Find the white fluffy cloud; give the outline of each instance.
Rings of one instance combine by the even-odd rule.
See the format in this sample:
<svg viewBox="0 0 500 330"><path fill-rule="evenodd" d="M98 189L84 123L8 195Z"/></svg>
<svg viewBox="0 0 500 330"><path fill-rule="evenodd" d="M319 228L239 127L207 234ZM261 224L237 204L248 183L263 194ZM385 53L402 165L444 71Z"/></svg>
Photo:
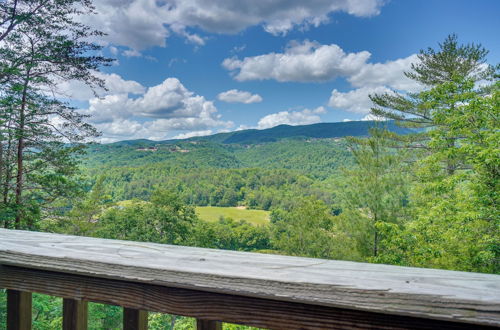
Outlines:
<svg viewBox="0 0 500 330"><path fill-rule="evenodd" d="M271 53L240 59L236 57L227 58L222 62L222 66L231 72L234 78L240 81L272 79L282 82L292 81L297 82L317 82L333 80L338 77L346 77L353 87L369 87L386 86L400 90L414 91L422 88L418 84L405 76L404 72L409 70L412 64L418 61L417 55L412 55L408 57L382 63L367 63L371 55L367 50L355 53L346 53L336 44L322 45L317 42L306 40L302 42L292 41L285 49L283 53Z"/></svg>
<svg viewBox="0 0 500 330"><path fill-rule="evenodd" d="M412 92L420 90L422 86L403 75L405 71L410 71L412 63L416 63L418 59L417 55L412 55L405 58L384 62L386 63L366 63L359 71L347 78L353 87L359 87L347 92L339 92L336 88L332 91L328 105L335 108L361 114L368 114L373 104L369 98L369 94L375 94L392 93L393 90L398 90L404 92ZM361 120L379 120L368 115Z"/></svg>
<svg viewBox="0 0 500 330"><path fill-rule="evenodd" d="M65 98L86 101L96 96L94 92L101 97L108 95L124 93L137 94L141 94L145 92L146 88L136 81L123 79L122 77L114 73L108 74L100 72L94 72L95 76L103 80L107 89L108 90L101 89L99 88L94 91L84 83L79 81L61 81L57 86L56 94L60 97Z"/></svg>
<svg viewBox="0 0 500 330"><path fill-rule="evenodd" d="M263 100L261 96L257 94L251 94L250 92L237 90L238 89L232 89L218 94L218 99L225 102L232 103L244 103L246 104L262 102L262 100Z"/></svg>
<svg viewBox="0 0 500 330"><path fill-rule="evenodd" d="M368 114L361 118L362 121L385 121L388 119L371 114Z"/></svg>
<svg viewBox="0 0 500 330"><path fill-rule="evenodd" d="M213 131L211 130L204 130L202 131L195 131L186 133L182 133L177 135L172 138L174 139L187 139L192 137L205 136L213 134Z"/></svg>
<svg viewBox="0 0 500 330"><path fill-rule="evenodd" d="M122 52L122 55L126 57L141 57L143 56L142 53L134 49L127 49ZM111 52L113 52L112 50Z"/></svg>
<svg viewBox="0 0 500 330"><path fill-rule="evenodd" d="M185 25L177 23L175 23L170 25L170 29L179 35L184 37L185 38L187 42L200 46L206 45L205 44L206 40L202 37L197 34L191 33L188 32Z"/></svg>
<svg viewBox="0 0 500 330"><path fill-rule="evenodd" d="M133 108L132 103L133 99L130 98L128 94L122 94L117 94L107 95L102 98L93 98L89 100L89 108L85 110L86 114L90 115L89 121L96 124L101 123L110 123L119 120L132 117L133 115Z"/></svg>
<svg viewBox="0 0 500 330"><path fill-rule="evenodd" d="M390 92L392 90L397 90L405 92L413 92L419 90L423 87L405 76L403 72L411 70L411 64L419 61L417 55L412 55L408 57L382 63L367 63L371 55L367 50L355 53L346 53L336 44L324 45L306 40L300 43L296 42L290 43L283 53L271 53L240 59L234 57L225 59L221 65L229 70L235 79L240 81L272 79L282 82L290 81L297 82L309 82L328 81L340 77L345 78L353 87L358 88L347 92L341 92L334 88L332 92L328 105L334 108L362 114L369 113L372 103L368 96L369 94Z"/></svg>
<svg viewBox="0 0 500 330"><path fill-rule="evenodd" d="M119 118L114 121L104 123L96 124L96 127L104 133L105 138L110 139L120 139L134 137L138 135L144 128L142 124L137 121Z"/></svg>
<svg viewBox="0 0 500 330"><path fill-rule="evenodd" d="M383 4L383 0L318 0L306 1L292 0L288 1L276 0L261 1L243 0L238 1L216 0L171 0L167 1L153 0L94 0L98 15L86 17L85 21L107 33L107 41L113 44L126 46L139 50L154 46L166 46L166 38L173 32L186 37L188 41L201 45L205 42L202 36L187 31L191 28L197 28L207 32L234 34L251 26L262 25L267 32L277 35L284 34L298 26L317 26L329 21L329 14L342 11L355 16L364 17L378 15Z"/></svg>
<svg viewBox="0 0 500 330"><path fill-rule="evenodd" d="M143 96L133 102L134 111L144 116L161 118L166 117L190 117L202 114L208 115L217 112L213 102L205 100L203 96L194 95L194 93L186 89L178 79L174 78L168 78L162 83L153 87L148 88L147 92Z"/></svg>
<svg viewBox="0 0 500 330"><path fill-rule="evenodd" d="M235 79L240 81L253 80L273 79L282 82L290 81L309 82L328 81L340 76L350 76L357 73L363 67L370 56L370 53L366 51L355 53L346 53L338 46L334 44L328 45L320 45L319 43L305 40L303 43L291 42L287 47L283 53L272 53L251 57L247 57L241 60L235 57L225 59L221 65L233 73Z"/></svg>
<svg viewBox="0 0 500 330"><path fill-rule="evenodd" d="M362 66L358 72L348 78L348 81L355 87L367 87L388 86L395 89L410 91L416 91L422 87L414 81L408 78L404 74L405 71L409 71L412 63L416 63L418 59L417 55L412 55L405 58L399 59L392 61L388 61L384 63L368 63Z"/></svg>
<svg viewBox="0 0 500 330"><path fill-rule="evenodd" d="M369 113L372 106L372 102L369 98L369 95L377 93L379 94L384 93L390 93L391 90L383 86L377 87L364 87L357 89L352 90L344 93L334 89L331 94L328 105L333 108L339 109L347 111L361 114L365 114Z"/></svg>
<svg viewBox="0 0 500 330"><path fill-rule="evenodd" d="M311 110L309 109L305 109L301 111L283 111L276 113L271 114L264 117L259 120L257 129L263 129L270 128L275 126L284 124L289 125L305 125L317 123L321 122L320 114L326 113L326 109L323 107L319 107Z"/></svg>
<svg viewBox="0 0 500 330"><path fill-rule="evenodd" d="M89 108L82 112L91 115L90 119L103 134L107 140L134 139L134 138L165 139L175 133L182 131L194 132L206 131L212 128L229 128L233 126L233 122L223 121L212 101L206 100L203 96L197 95L190 91L176 78L167 78L163 83L149 88L138 97L133 98L127 93L110 94L102 98L93 98L89 100Z"/></svg>
<svg viewBox="0 0 500 330"><path fill-rule="evenodd" d="M84 22L108 34L103 39L112 44L126 46L137 50L141 50L153 46L166 46L166 38L171 34L165 25L166 21L164 17L168 15L168 7L167 3L162 6L160 1L150 0L97 0L93 2L96 9L97 15L88 15L83 18Z"/></svg>

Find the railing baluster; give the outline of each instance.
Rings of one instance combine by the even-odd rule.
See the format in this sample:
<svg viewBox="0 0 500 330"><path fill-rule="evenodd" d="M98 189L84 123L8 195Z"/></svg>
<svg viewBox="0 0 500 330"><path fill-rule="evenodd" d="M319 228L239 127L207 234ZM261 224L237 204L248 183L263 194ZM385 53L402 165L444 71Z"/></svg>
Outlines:
<svg viewBox="0 0 500 330"><path fill-rule="evenodd" d="M79 300L67 299L63 299L63 330L87 330L88 308L88 302Z"/></svg>
<svg viewBox="0 0 500 330"><path fill-rule="evenodd" d="M222 322L218 321L207 320L197 319L197 330L221 330L222 328Z"/></svg>
<svg viewBox="0 0 500 330"><path fill-rule="evenodd" d="M13 290L7 290L7 330L30 330L32 321L32 293L28 292Z"/></svg>
<svg viewBox="0 0 500 330"><path fill-rule="evenodd" d="M126 308L124 308L123 313L123 330L147 330L148 326L148 311Z"/></svg>

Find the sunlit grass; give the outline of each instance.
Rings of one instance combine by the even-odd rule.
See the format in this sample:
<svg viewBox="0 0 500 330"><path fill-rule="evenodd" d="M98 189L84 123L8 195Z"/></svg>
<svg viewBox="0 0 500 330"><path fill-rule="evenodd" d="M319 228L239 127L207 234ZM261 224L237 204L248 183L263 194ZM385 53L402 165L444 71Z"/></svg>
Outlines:
<svg viewBox="0 0 500 330"><path fill-rule="evenodd" d="M248 209L233 207L212 207L208 206L206 207L196 207L196 212L201 219L207 221L217 221L222 216L226 218L231 218L236 221L240 220L244 220L255 225L264 225L269 223L269 211Z"/></svg>

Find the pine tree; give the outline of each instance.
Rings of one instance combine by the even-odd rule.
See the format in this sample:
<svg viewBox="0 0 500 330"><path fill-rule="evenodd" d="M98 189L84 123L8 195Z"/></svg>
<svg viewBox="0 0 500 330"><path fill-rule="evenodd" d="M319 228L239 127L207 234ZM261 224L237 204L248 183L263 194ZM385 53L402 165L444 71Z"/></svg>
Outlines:
<svg viewBox="0 0 500 330"><path fill-rule="evenodd" d="M3 204L2 208L5 218L4 225L9 226L11 221L9 213L15 213L15 228L27 227L34 228L34 219L39 218L40 206L72 191L77 186L70 178L76 174L75 152L82 148L74 143L84 142L88 137L97 136L95 129L84 122L85 117L73 108L51 96L56 92L58 83L65 80L80 80L93 87L102 86L103 82L92 73L102 65L106 65L111 60L94 55L101 47L86 40L103 34L77 22L75 16L93 12L90 0L52 0L38 2L40 6L36 12L23 18L14 18L19 21L2 40L0 46L0 63L2 83L0 124L2 124L0 139L2 159ZM12 5L26 5L30 2L14 1ZM10 12L16 10L10 7Z"/></svg>
<svg viewBox="0 0 500 330"><path fill-rule="evenodd" d="M449 131L449 127L444 123L437 120L441 113L455 110L456 104L448 102L452 99L440 99L441 104L430 102L425 91L441 84L462 79L466 79L476 83L482 80L492 80L494 76L494 68L486 63L487 50L479 44L459 45L457 36L453 34L446 38L444 42L439 44L439 50L429 49L420 51L417 63L413 63L409 72L405 72L406 76L420 84L425 92L401 94L397 92L369 95L375 106L371 109L371 113L376 116L396 121L398 125L417 129L416 133L404 136L392 134L392 138L406 147L420 152L414 152L414 158L434 152L428 144L430 131L435 130ZM452 174L463 165L462 160L450 155L450 158L444 161L444 167L448 174ZM455 149L460 136L453 136L449 135L446 140L446 148ZM481 94L482 90L478 88L477 92Z"/></svg>
<svg viewBox="0 0 500 330"><path fill-rule="evenodd" d="M345 228L356 239L359 250L364 257L375 257L381 253L380 241L382 237L379 228L387 224L400 224L404 218L405 208L404 208L408 195L408 175L406 171L406 164L402 161L404 157L401 152L396 152L391 149L392 143L387 137L387 132L381 127L370 129L370 138L349 138L348 142L356 163L348 168L344 169L344 178L338 196L341 201L342 214L338 217Z"/></svg>
<svg viewBox="0 0 500 330"><path fill-rule="evenodd" d="M476 93L473 80L457 80L452 82L443 83L424 93L427 100L437 104L454 102L457 106L453 110L443 111L436 119L438 123L448 126L448 131L434 130L429 135L429 145L433 147L434 153L418 161L414 167L415 180L410 195L409 219L403 228L385 227L385 244L387 253L378 257L377 261L424 267L433 267L460 270L498 273L500 269L500 213L498 208L500 185L499 81L491 86L489 96ZM450 152L467 161L467 167L451 175L441 169L442 160L450 158ZM445 148L449 135L462 137L454 149Z"/></svg>
<svg viewBox="0 0 500 330"><path fill-rule="evenodd" d="M420 132L408 138L392 135L397 144L402 142L404 147L424 151L412 153L415 161L412 167L413 180L409 196L408 212L410 216L403 226L382 226L384 236L383 243L387 252L374 259L379 262L386 262L412 266L433 267L471 271L499 272L498 258L500 246L498 203L499 160L498 129L498 76L491 65L486 64L487 51L479 45L458 45L456 36L452 35L446 39L437 51L430 49L421 52L419 60L406 75L423 86L423 91L416 93L375 95L371 97L376 106L372 110L373 114L398 121L400 125L419 128ZM491 81L487 87L481 86L484 81Z"/></svg>

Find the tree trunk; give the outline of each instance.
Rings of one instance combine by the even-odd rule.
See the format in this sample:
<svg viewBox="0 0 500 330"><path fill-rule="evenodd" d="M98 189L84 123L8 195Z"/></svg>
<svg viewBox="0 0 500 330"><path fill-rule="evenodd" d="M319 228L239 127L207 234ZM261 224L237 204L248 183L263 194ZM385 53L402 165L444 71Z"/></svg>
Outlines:
<svg viewBox="0 0 500 330"><path fill-rule="evenodd" d="M22 218L22 204L23 182L24 178L23 176L24 166L23 162L24 158L24 145L25 123L25 114L27 102L27 92L29 80L29 70L23 87L23 91L19 117L17 156L17 167L16 188L15 197L16 209L15 228L20 230Z"/></svg>
<svg viewBox="0 0 500 330"><path fill-rule="evenodd" d="M373 251L373 255L375 258L378 254L378 242L379 238L378 231L376 227L376 226L378 219L379 218L377 212L376 214L375 212L373 222L374 228L374 232Z"/></svg>
<svg viewBox="0 0 500 330"><path fill-rule="evenodd" d="M6 206L9 202L8 198L9 190L9 185L12 178L12 163L11 165L12 157L12 135L10 131L9 133L5 158L5 181L3 181L3 202Z"/></svg>
<svg viewBox="0 0 500 330"><path fill-rule="evenodd" d="M447 174L450 176L454 174L456 169L456 164L454 164L454 160L449 158L448 156L447 163L447 168L446 166ZM448 149L454 149L455 147L455 142L453 139L449 139L448 142Z"/></svg>
<svg viewBox="0 0 500 330"><path fill-rule="evenodd" d="M446 162L446 170L448 175L451 176L455 173L456 167L455 161L449 156L448 155ZM455 149L455 140L453 139L447 139L447 146L448 150L452 150ZM455 109L455 104L451 104L450 107L450 109L453 113Z"/></svg>
<svg viewBox="0 0 500 330"><path fill-rule="evenodd" d="M3 137L2 135L2 140L0 140L0 180L3 178L4 174L4 166L5 168L4 161L4 149L3 144L4 146Z"/></svg>
<svg viewBox="0 0 500 330"><path fill-rule="evenodd" d="M3 137L2 135L2 140L0 140L0 181L3 179L4 175L4 170L5 166L4 159L4 149L3 145L4 141L3 142ZM4 228L8 228L8 220L6 217L4 220ZM4 207L6 206L5 204Z"/></svg>

